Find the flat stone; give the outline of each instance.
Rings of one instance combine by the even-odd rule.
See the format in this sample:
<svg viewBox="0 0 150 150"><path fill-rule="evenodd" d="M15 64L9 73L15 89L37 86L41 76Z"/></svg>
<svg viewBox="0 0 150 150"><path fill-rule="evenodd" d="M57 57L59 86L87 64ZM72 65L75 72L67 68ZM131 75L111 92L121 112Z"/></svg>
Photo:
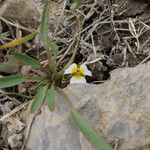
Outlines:
<svg viewBox="0 0 150 150"><path fill-rule="evenodd" d="M106 138L109 143L115 143L117 140L119 145L119 150L131 150L133 149L138 150L144 148L150 144L150 87L150 62L145 64L138 66L134 68L125 68L117 69L111 73L111 79L102 84L97 85L89 84L82 84L70 85L63 90L70 96L70 97L75 107L97 132L102 134ZM54 112L52 113L49 111L47 105L44 105L41 110L41 114L36 117L32 126L30 134L26 147L27 150L42 150L40 149L49 150L95 150L91 145L84 137L72 121L69 116L69 110L67 106L64 97L60 94L56 95L57 102L57 106ZM27 125L28 125L32 116L31 114L27 120Z"/></svg>

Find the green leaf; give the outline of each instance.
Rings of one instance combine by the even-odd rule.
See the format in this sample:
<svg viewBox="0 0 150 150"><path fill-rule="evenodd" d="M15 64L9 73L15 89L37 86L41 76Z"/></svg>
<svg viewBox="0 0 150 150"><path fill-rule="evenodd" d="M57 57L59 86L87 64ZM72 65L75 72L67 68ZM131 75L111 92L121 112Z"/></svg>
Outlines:
<svg viewBox="0 0 150 150"><path fill-rule="evenodd" d="M31 111L30 109L31 113L32 113L36 111L38 109L39 109L43 102L45 98L47 90L48 87L46 86L42 86L44 87L41 87L35 97L31 106Z"/></svg>
<svg viewBox="0 0 150 150"><path fill-rule="evenodd" d="M73 120L77 126L89 142L98 150L112 150L111 146L99 135L94 131L80 115L73 107L71 110L71 116Z"/></svg>
<svg viewBox="0 0 150 150"><path fill-rule="evenodd" d="M70 10L73 10L78 6L79 0L74 0L70 7Z"/></svg>
<svg viewBox="0 0 150 150"><path fill-rule="evenodd" d="M48 63L51 74L52 73L56 70L55 63L56 62L52 60L51 57L52 56L49 50L49 45L51 46L54 51L55 48L55 52L51 52L53 53L57 53L56 46L48 36L48 27L49 11L49 1L47 0L45 0L45 4L43 10L42 16L41 27L40 36L40 40L43 45L43 46L46 50L48 59Z"/></svg>
<svg viewBox="0 0 150 150"><path fill-rule="evenodd" d="M0 78L0 89L3 88L14 86L22 83L27 80L26 78L19 76L6 76L8 77L4 77Z"/></svg>
<svg viewBox="0 0 150 150"><path fill-rule="evenodd" d="M7 43L3 45L0 45L0 50L4 49L15 46L19 45L28 41L32 39L36 36L37 32L38 31L36 31L32 33L27 36L23 37L24 38L17 39L11 42Z"/></svg>
<svg viewBox="0 0 150 150"><path fill-rule="evenodd" d="M35 59L24 54L18 53L14 53L13 55L16 59L22 63L27 65L31 65L32 68L36 69L40 69L42 66L39 61L38 61Z"/></svg>
<svg viewBox="0 0 150 150"><path fill-rule="evenodd" d="M49 4L48 0L45 0L45 4L43 10L42 17L41 26L40 39L42 43L43 43L45 48L49 47L48 46L48 39L47 41L48 33L48 25L49 11Z"/></svg>
<svg viewBox="0 0 150 150"><path fill-rule="evenodd" d="M57 56L59 47L56 43L52 41L52 40L48 35L47 40L48 44L52 49L52 53L54 56L55 58Z"/></svg>
<svg viewBox="0 0 150 150"><path fill-rule="evenodd" d="M3 63L4 64L0 64L0 72L10 73L14 73L18 71L19 67L17 64Z"/></svg>
<svg viewBox="0 0 150 150"><path fill-rule="evenodd" d="M33 76L28 76L25 78L29 81L36 82L40 82L41 80L45 80L45 77L37 76L39 75L35 75Z"/></svg>
<svg viewBox="0 0 150 150"><path fill-rule="evenodd" d="M29 89L29 91L35 90L36 89L40 86L46 84L47 81L46 80L42 80L32 85Z"/></svg>
<svg viewBox="0 0 150 150"><path fill-rule="evenodd" d="M52 86L49 90L48 88L47 94L47 98L48 106L51 111L54 111L55 105L55 91L56 93L55 88L52 84Z"/></svg>
<svg viewBox="0 0 150 150"><path fill-rule="evenodd" d="M20 65L18 60L16 60L16 59L12 54L10 55L6 55L6 59L8 60L6 63L18 65L19 66Z"/></svg>

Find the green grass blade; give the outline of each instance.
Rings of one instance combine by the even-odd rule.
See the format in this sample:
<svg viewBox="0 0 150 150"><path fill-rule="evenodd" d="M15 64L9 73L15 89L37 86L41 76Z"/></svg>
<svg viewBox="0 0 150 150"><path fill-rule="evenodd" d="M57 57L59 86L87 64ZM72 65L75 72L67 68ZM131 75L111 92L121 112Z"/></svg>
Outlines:
<svg viewBox="0 0 150 150"><path fill-rule="evenodd" d="M39 87L44 85L48 82L46 80L42 80L32 85L29 89L29 91L35 90Z"/></svg>
<svg viewBox="0 0 150 150"><path fill-rule="evenodd" d="M13 56L19 61L24 64L29 65L33 68L36 69L40 69L42 66L39 61L38 61L35 59L24 54L18 53L14 53Z"/></svg>
<svg viewBox="0 0 150 150"><path fill-rule="evenodd" d="M73 120L77 126L89 142L98 150L112 150L111 146L99 135L94 131L80 115L73 107L71 110L71 116Z"/></svg>
<svg viewBox="0 0 150 150"><path fill-rule="evenodd" d="M19 45L28 41L32 39L36 36L37 32L37 31L34 32L22 38L14 40L14 41L7 43L3 45L0 45L0 50L4 49L15 46Z"/></svg>
<svg viewBox="0 0 150 150"><path fill-rule="evenodd" d="M42 16L41 29L40 35L40 39L42 43L46 49L50 46L52 49L52 53L55 57L57 55L59 47L58 46L55 42L51 41L53 40L48 36L48 28L49 30L48 25L49 11L49 4L48 0L45 0L45 3Z"/></svg>
<svg viewBox="0 0 150 150"><path fill-rule="evenodd" d="M48 44L52 49L52 53L54 56L55 58L57 56L59 47L56 43L52 41L52 40L48 35L47 40Z"/></svg>
<svg viewBox="0 0 150 150"><path fill-rule="evenodd" d="M36 110L40 108L40 107L44 101L46 95L47 89L49 87L45 86L42 86L44 87L41 87L35 97L31 106L31 111L30 109L31 113L32 113L36 111Z"/></svg>
<svg viewBox="0 0 150 150"><path fill-rule="evenodd" d="M26 76L25 78L29 81L36 82L40 82L41 80L45 80L45 78L38 75L33 75L35 76Z"/></svg>
<svg viewBox="0 0 150 150"><path fill-rule="evenodd" d="M70 10L73 10L78 6L79 0L74 0L71 5L70 8Z"/></svg>
<svg viewBox="0 0 150 150"><path fill-rule="evenodd" d="M10 73L14 73L18 71L19 70L19 66L16 64L6 63L2 63L4 64L0 64L0 72Z"/></svg>
<svg viewBox="0 0 150 150"><path fill-rule="evenodd" d="M45 0L45 4L43 10L42 18L41 25L40 39L42 43L43 45L44 43L44 47L47 48L48 44L47 38L48 36L48 25L49 11L49 4L48 0Z"/></svg>
<svg viewBox="0 0 150 150"><path fill-rule="evenodd" d="M22 83L27 80L26 78L19 76L6 76L8 77L4 77L0 78L0 89L9 87L17 85Z"/></svg>
<svg viewBox="0 0 150 150"><path fill-rule="evenodd" d="M53 53L57 53L56 46L56 44L55 46L53 41L52 43L52 41L48 36L48 31L49 27L48 23L49 15L49 1L47 0L45 0L45 4L43 10L42 16L41 27L40 36L40 40L43 45L43 46L46 50L48 59L48 63L50 70L51 74L52 73L56 70L55 64L56 66L55 61L52 60L52 55ZM49 47L49 43L52 48L52 50L56 49L55 50L56 52L53 51L51 55L51 52L50 54Z"/></svg>
<svg viewBox="0 0 150 150"><path fill-rule="evenodd" d="M54 111L55 105L55 96L56 90L55 92L55 88L52 84L52 86L49 90L48 88L47 95L47 100L48 106L50 110L50 111Z"/></svg>

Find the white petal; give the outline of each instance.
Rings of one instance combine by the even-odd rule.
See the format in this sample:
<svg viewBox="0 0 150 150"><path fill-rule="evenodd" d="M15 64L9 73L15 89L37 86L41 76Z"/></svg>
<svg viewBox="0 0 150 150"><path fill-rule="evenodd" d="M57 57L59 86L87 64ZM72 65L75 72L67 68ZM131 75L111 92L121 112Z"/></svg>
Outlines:
<svg viewBox="0 0 150 150"><path fill-rule="evenodd" d="M70 84L79 83L86 83L86 79L83 77L77 78L73 76L70 81Z"/></svg>
<svg viewBox="0 0 150 150"><path fill-rule="evenodd" d="M72 69L77 68L77 64L74 63L68 67L65 71L64 74L70 74L72 70Z"/></svg>
<svg viewBox="0 0 150 150"><path fill-rule="evenodd" d="M85 73L84 75L92 76L92 72L89 70L88 69L86 65L84 64L83 64L79 67L83 68L83 69Z"/></svg>

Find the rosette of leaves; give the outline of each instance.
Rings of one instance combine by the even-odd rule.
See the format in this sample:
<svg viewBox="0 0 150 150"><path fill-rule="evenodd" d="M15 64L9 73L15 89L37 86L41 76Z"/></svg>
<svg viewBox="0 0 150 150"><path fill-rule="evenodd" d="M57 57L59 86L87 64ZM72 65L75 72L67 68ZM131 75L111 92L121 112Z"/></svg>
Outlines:
<svg viewBox="0 0 150 150"><path fill-rule="evenodd" d="M55 107L55 95L58 91L59 92L65 93L65 95L67 95L64 91L58 87L60 83L60 81L63 76L64 70L71 64L74 57L75 57L75 52L72 56L70 60L62 70L58 72L56 61L56 55L57 57L59 47L53 41L48 35L48 29L49 23L48 25L49 11L49 1L45 0L45 4L43 10L42 19L40 27L40 30L38 30L25 37L22 38L0 46L0 50L3 50L7 48L21 44L32 39L37 35L35 34L40 34L40 42L47 53L47 55L49 70L45 70L39 61L25 54L13 52L11 57L11 61L9 61L0 65L0 70L1 72L14 73L18 68L17 63L15 63L15 61L19 62L19 66L21 64L25 65L29 65L41 75L27 76L14 75L12 76L5 76L1 78L0 79L0 89L18 85L25 82L29 82L34 80L36 83L29 89L36 89L37 93L33 99L30 111L32 113L40 109L40 108L46 99L50 111L54 111ZM72 119L78 128L83 134L86 138L96 149L101 150L112 150L111 146L108 144L104 138L93 130L90 126L82 117L78 112L73 106L69 97L68 95L66 101L68 102L68 106L70 107L70 115ZM52 51L49 51L50 47ZM76 3L75 6L73 7L76 7ZM13 61L14 63L11 62Z"/></svg>

